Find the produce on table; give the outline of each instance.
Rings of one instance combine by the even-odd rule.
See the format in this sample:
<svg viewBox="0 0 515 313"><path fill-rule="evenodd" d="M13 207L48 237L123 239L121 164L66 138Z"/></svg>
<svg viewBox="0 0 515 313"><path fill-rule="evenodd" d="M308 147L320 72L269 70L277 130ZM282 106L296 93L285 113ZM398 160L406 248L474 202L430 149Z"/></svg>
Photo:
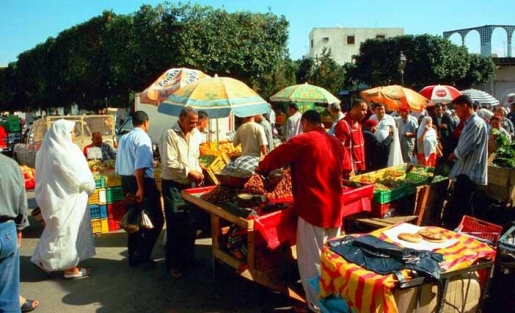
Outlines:
<svg viewBox="0 0 515 313"><path fill-rule="evenodd" d="M199 147L201 155L213 155L217 156L224 152L232 159L241 156L242 151L240 146L236 147L230 142L219 142L217 145L217 142L207 142L200 145Z"/></svg>
<svg viewBox="0 0 515 313"><path fill-rule="evenodd" d="M292 195L292 191L291 174L290 170L285 170L280 178L277 173L273 173L269 175L269 179L273 189L270 191L268 191L263 180L261 176L257 174L253 174L248 181L244 186L245 190L249 193L254 194L264 194L267 200L281 199L293 196ZM277 182L277 185L272 183Z"/></svg>
<svg viewBox="0 0 515 313"><path fill-rule="evenodd" d="M497 148L493 162L494 165L505 168L515 168L515 142L511 143L509 139L505 135L501 133L496 129L492 129L492 135L497 136L496 140Z"/></svg>
<svg viewBox="0 0 515 313"><path fill-rule="evenodd" d="M242 191L234 188L223 186L220 185L207 192L203 194L202 194L200 198L216 205L220 205L228 201L231 201L234 196Z"/></svg>
<svg viewBox="0 0 515 313"><path fill-rule="evenodd" d="M210 155L201 155L199 158L200 165L207 168L216 158L218 156Z"/></svg>
<svg viewBox="0 0 515 313"><path fill-rule="evenodd" d="M105 170L113 170L115 167L115 160L109 160L105 161L99 160L88 160L88 165L91 171L93 172L97 172Z"/></svg>
<svg viewBox="0 0 515 313"><path fill-rule="evenodd" d="M25 179L35 178L35 169L21 164L20 169Z"/></svg>

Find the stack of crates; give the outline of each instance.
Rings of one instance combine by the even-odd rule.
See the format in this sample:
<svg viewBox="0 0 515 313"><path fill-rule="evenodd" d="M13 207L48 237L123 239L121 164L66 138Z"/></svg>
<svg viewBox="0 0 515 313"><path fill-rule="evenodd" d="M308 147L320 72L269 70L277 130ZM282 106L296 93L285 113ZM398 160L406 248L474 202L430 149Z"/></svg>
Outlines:
<svg viewBox="0 0 515 313"><path fill-rule="evenodd" d="M117 176L111 174L110 176L106 177L106 195L107 211L108 231L111 232L120 229L119 222L125 213L126 211L126 207L123 201L124 196L122 191L121 184L121 177Z"/></svg>
<svg viewBox="0 0 515 313"><path fill-rule="evenodd" d="M96 188L94 192L90 197L88 201L89 211L90 209L92 232L95 234L101 233L105 233L109 232L108 221L107 216L106 196L105 181L103 177L99 175L94 175Z"/></svg>

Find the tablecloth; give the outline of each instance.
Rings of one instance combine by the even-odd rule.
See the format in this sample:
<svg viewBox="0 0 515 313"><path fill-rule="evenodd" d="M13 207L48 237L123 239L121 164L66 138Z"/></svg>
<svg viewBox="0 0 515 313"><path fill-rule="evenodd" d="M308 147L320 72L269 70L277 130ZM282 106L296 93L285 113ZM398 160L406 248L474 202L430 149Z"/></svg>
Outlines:
<svg viewBox="0 0 515 313"><path fill-rule="evenodd" d="M345 299L351 311L364 313L373 312L398 312L392 290L396 286L397 281L394 275L380 275L349 262L337 254L333 252L326 246L322 248L321 263L320 297L324 298L331 295L338 295ZM447 238L458 240L455 244L443 249L435 249L434 251L442 254L445 260L440 263L443 272L465 269L481 260L493 261L495 257L495 250L483 243L468 236L444 229L431 226ZM393 242L384 235L384 231L394 226L375 230L370 234L389 242ZM409 271L404 271L404 276L409 278Z"/></svg>

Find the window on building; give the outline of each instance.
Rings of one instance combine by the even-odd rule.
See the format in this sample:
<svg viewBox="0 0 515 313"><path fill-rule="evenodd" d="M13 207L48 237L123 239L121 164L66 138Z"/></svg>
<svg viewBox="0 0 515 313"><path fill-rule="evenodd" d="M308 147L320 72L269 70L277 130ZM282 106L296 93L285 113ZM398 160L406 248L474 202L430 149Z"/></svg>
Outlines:
<svg viewBox="0 0 515 313"><path fill-rule="evenodd" d="M347 44L350 45L354 45L355 43L355 36L347 36Z"/></svg>
<svg viewBox="0 0 515 313"><path fill-rule="evenodd" d="M376 35L376 39L384 39L387 37L384 35Z"/></svg>
<svg viewBox="0 0 515 313"><path fill-rule="evenodd" d="M326 44L329 40L329 37L323 37L323 40Z"/></svg>
<svg viewBox="0 0 515 313"><path fill-rule="evenodd" d="M311 48L313 48L313 40L312 38L310 44Z"/></svg>

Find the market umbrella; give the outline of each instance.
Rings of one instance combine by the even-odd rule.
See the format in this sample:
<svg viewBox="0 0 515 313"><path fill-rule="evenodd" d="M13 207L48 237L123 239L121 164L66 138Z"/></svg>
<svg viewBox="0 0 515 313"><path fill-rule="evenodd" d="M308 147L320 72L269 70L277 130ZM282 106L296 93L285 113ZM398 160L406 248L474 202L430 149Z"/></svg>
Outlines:
<svg viewBox="0 0 515 313"><path fill-rule="evenodd" d="M435 103L446 103L450 102L462 93L459 90L452 86L444 85L431 85L425 87L418 92L422 95Z"/></svg>
<svg viewBox="0 0 515 313"><path fill-rule="evenodd" d="M498 100L494 97L488 93L484 91L475 89L467 89L460 92L464 95L468 95L471 99L473 101L478 102L480 106L495 106L499 105L499 100Z"/></svg>
<svg viewBox="0 0 515 313"><path fill-rule="evenodd" d="M172 94L158 106L158 112L178 117L182 109L186 106L205 111L212 118L220 118L229 116L232 110L237 117L245 117L269 113L270 109L270 105L260 96L243 82L232 78L214 76L216 77L202 79L192 83L178 90Z"/></svg>
<svg viewBox="0 0 515 313"><path fill-rule="evenodd" d="M506 95L502 98L501 103L503 107L508 107L508 108L513 104L515 104L515 93L510 93Z"/></svg>
<svg viewBox="0 0 515 313"><path fill-rule="evenodd" d="M341 101L324 88L313 85L306 83L303 84L295 85L287 87L279 91L275 94L270 97L270 100L276 102L301 102L320 103L324 103L328 104L333 103L340 103Z"/></svg>
<svg viewBox="0 0 515 313"><path fill-rule="evenodd" d="M140 94L140 102L157 105L177 90L193 82L198 80L210 77L201 71L187 68L173 68L166 70L162 75Z"/></svg>
<svg viewBox="0 0 515 313"><path fill-rule="evenodd" d="M388 110L397 111L399 108L408 106L413 111L420 112L424 110L429 100L413 90L397 85L392 85L388 86L382 86L362 91L360 94L363 100L369 103L371 102L384 104Z"/></svg>

